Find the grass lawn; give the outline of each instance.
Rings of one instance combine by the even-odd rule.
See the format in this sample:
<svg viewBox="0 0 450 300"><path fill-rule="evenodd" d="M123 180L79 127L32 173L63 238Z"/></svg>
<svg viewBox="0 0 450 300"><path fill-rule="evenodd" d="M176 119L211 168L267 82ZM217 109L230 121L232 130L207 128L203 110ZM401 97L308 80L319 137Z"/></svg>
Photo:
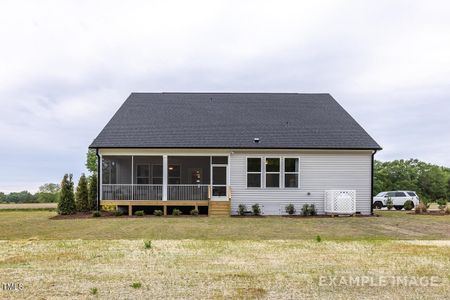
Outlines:
<svg viewBox="0 0 450 300"><path fill-rule="evenodd" d="M221 217L140 217L95 218L60 220L52 220L48 218L56 215L56 212L46 211L0 211L0 240L35 239L129 239L208 239L233 240L304 239L309 240L313 239L318 235L327 240L380 240L403 239L450 239L450 216L442 216L410 215L405 212L387 211L380 212L381 217L357 217L313 218L265 217L259 218Z"/></svg>
<svg viewBox="0 0 450 300"><path fill-rule="evenodd" d="M16 282L24 285L21 291L0 291L0 298L32 299L71 298L115 299L156 298L183 299L189 298L240 299L360 298L430 298L441 299L450 295L450 216L415 216L400 212L381 212L382 217L300 218L267 217L263 218L208 218L204 217L156 218L95 218L71 220L50 220L55 213L47 211L0 211L0 282ZM430 286L417 285L417 280L433 280ZM151 239L151 248L146 249L143 242ZM316 235L321 235L322 242L316 242Z"/></svg>

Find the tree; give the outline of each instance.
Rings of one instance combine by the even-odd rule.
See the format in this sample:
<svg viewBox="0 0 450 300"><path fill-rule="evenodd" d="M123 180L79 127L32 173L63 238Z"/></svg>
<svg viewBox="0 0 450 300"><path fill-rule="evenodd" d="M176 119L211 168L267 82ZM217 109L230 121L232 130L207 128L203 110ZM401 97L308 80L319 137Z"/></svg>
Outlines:
<svg viewBox="0 0 450 300"><path fill-rule="evenodd" d="M2 192L0 192L0 203L1 203L5 202L5 194Z"/></svg>
<svg viewBox="0 0 450 300"><path fill-rule="evenodd" d="M3 201L9 203L31 203L36 202L36 195L34 195L27 191L23 191L19 192L13 192L4 196Z"/></svg>
<svg viewBox="0 0 450 300"><path fill-rule="evenodd" d="M91 173L96 174L97 172L97 158L96 151L93 149L89 149L86 155L86 161L85 165L86 167Z"/></svg>
<svg viewBox="0 0 450 300"><path fill-rule="evenodd" d="M443 167L426 163L416 159L398 160L384 162L374 161L374 193L377 194L382 191L397 190L411 190L416 191L423 200L428 201L435 201L440 198L444 198L448 199L450 195L450 168Z"/></svg>
<svg viewBox="0 0 450 300"><path fill-rule="evenodd" d="M58 213L64 215L72 214L76 212L76 210L74 198L74 184L72 180L72 174L65 174L61 183L61 188L60 197L58 205Z"/></svg>
<svg viewBox="0 0 450 300"><path fill-rule="evenodd" d="M89 206L90 210L96 210L97 208L97 176L95 173L89 177Z"/></svg>
<svg viewBox="0 0 450 300"><path fill-rule="evenodd" d="M40 192L40 193L35 194L37 195L37 202L42 203L51 203L58 202L59 196L59 192L55 193Z"/></svg>
<svg viewBox="0 0 450 300"><path fill-rule="evenodd" d="M89 204L88 193L88 187L87 180L84 174L82 174L78 183L78 184L75 197L76 199L76 206L77 210L82 212L86 212L90 210Z"/></svg>
<svg viewBox="0 0 450 300"><path fill-rule="evenodd" d="M51 183L47 183L39 187L39 193L50 193L54 194L59 192L60 191L60 187L59 184Z"/></svg>

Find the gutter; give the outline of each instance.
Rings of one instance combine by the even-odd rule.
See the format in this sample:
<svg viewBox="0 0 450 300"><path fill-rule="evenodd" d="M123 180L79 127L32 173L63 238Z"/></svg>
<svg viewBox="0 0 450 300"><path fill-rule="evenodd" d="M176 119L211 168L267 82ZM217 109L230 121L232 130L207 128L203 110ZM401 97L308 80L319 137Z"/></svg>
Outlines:
<svg viewBox="0 0 450 300"><path fill-rule="evenodd" d="M96 147L97 165L97 211L99 211L100 203L100 183L102 179L100 177L101 172L100 171L100 161L101 163L100 157L98 151L100 150L97 148Z"/></svg>
<svg viewBox="0 0 450 300"><path fill-rule="evenodd" d="M373 201L374 183L374 157L377 151L378 150L374 150L373 154L372 152L371 167L371 188L370 203L370 207L371 215L373 215Z"/></svg>

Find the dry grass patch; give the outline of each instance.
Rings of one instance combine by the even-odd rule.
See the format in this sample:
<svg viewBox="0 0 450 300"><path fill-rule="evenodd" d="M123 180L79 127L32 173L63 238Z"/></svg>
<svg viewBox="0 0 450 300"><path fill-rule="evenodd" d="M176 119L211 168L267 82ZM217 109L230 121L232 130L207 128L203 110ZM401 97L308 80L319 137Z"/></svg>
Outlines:
<svg viewBox="0 0 450 300"><path fill-rule="evenodd" d="M142 240L113 240L91 241L74 240L70 241L0 241L0 271L2 281L12 281L24 283L24 289L19 292L0 292L0 298L83 298L93 297L92 290L97 289L96 295L99 299L148 298L195 299L199 298L220 299L227 298L231 299L330 298L441 298L450 293L449 275L450 263L450 247L447 243L427 242L381 241L377 242L361 241L349 242L276 240L268 241L244 241L152 240L152 249L145 249ZM320 286L320 276L369 276L376 279L382 276L438 276L442 282L435 287L383 286ZM141 284L138 289L135 283Z"/></svg>

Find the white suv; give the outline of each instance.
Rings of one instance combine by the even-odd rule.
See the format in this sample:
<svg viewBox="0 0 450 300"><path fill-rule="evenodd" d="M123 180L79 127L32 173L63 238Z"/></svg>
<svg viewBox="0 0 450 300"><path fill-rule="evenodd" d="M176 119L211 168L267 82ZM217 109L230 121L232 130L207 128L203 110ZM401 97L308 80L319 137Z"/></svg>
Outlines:
<svg viewBox="0 0 450 300"><path fill-rule="evenodd" d="M386 202L390 197L396 210L400 210L404 207L404 203L408 200L411 200L414 204L414 208L419 202L419 198L416 193L417 192L411 191L390 191L386 192L382 192L377 195L373 198L373 207L379 209L386 206Z"/></svg>

